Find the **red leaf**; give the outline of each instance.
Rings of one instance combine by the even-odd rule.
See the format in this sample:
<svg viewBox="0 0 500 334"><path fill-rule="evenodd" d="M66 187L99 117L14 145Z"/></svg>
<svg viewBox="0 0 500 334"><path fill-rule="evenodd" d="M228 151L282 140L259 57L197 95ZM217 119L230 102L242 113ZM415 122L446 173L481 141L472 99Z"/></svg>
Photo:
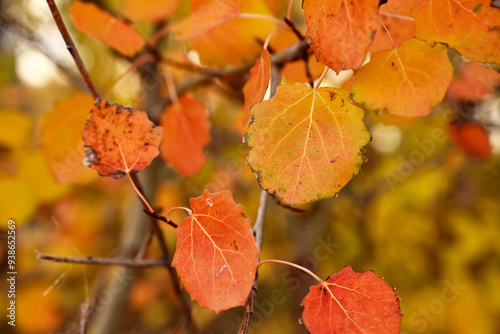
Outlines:
<svg viewBox="0 0 500 334"><path fill-rule="evenodd" d="M201 170L205 162L206 158L203 151L204 146L210 142L209 123L205 105L203 103L188 96L184 95L179 99L179 103L168 107L160 120L160 124L164 129L165 133L161 142L161 154L165 161L169 163L184 176L188 176L196 174Z"/></svg>
<svg viewBox="0 0 500 334"><path fill-rule="evenodd" d="M162 136L162 128L154 125L148 118L146 112L116 104L112 104L104 100L97 100L89 115L82 136L86 151L86 162L102 176L110 176L116 178L120 178L131 172L137 172L148 166L159 153L158 147Z"/></svg>
<svg viewBox="0 0 500 334"><path fill-rule="evenodd" d="M489 158L492 150L488 133L484 127L479 124L462 122L458 124L450 123L449 128L450 137L456 146L470 157L481 161Z"/></svg>
<svg viewBox="0 0 500 334"><path fill-rule="evenodd" d="M126 56L133 56L144 47L145 42L141 35L129 24L115 17L108 12L102 10L92 3L84 3L76 0L70 10L71 15L77 28L91 36L98 39L116 50Z"/></svg>
<svg viewBox="0 0 500 334"><path fill-rule="evenodd" d="M334 333L341 334L346 333L395 334L400 332L401 314L399 308L399 298L394 294L394 289L371 271L360 273L354 272L350 266L346 266L338 273L329 277L325 283L312 286L309 293L302 301L304 308L302 318L310 334Z"/></svg>
<svg viewBox="0 0 500 334"><path fill-rule="evenodd" d="M231 20L238 14L239 6L237 2L230 0L213 0L215 1L202 6L185 19L176 23L172 27L172 29L175 33L176 39L183 40L194 38L203 34L207 31L213 28L221 25Z"/></svg>
<svg viewBox="0 0 500 334"><path fill-rule="evenodd" d="M342 0L305 0L303 3L304 15L307 28L307 39L318 59L337 73L341 70L358 68L362 63L377 27L379 0L346 1Z"/></svg>
<svg viewBox="0 0 500 334"><path fill-rule="evenodd" d="M489 98L494 91L494 87L500 85L500 73L494 70L473 62L468 62L461 68L458 76L452 82L447 91L447 96L460 101L472 101L470 102L485 100Z"/></svg>
<svg viewBox="0 0 500 334"><path fill-rule="evenodd" d="M258 261L259 250L256 245L252 232L250 219L244 216L242 206L235 203L229 190L211 194L206 189L201 196L190 200L190 205L193 211L192 215L184 219L176 230L176 235L178 240L172 264L176 269L186 289L190 294L193 300L197 300L201 307L206 307L215 312L238 306L244 305L254 282Z"/></svg>

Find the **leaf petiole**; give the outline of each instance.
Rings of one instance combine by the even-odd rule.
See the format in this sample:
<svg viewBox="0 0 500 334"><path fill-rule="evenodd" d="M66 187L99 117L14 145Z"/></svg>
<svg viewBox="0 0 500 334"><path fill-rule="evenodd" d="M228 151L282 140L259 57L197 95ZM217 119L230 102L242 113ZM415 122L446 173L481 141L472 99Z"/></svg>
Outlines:
<svg viewBox="0 0 500 334"><path fill-rule="evenodd" d="M325 281L323 280L318 276L310 270L304 267L294 263L282 260L270 259L269 260L265 260L261 261L258 265L258 267L265 263L278 263L283 264L294 267L307 273L321 284L325 284Z"/></svg>
<svg viewBox="0 0 500 334"><path fill-rule="evenodd" d="M185 210L188 214L190 217L193 213L192 210L188 208L184 207L172 207L168 212L166 216L167 220L170 221L170 215L172 211L180 209L183 210Z"/></svg>

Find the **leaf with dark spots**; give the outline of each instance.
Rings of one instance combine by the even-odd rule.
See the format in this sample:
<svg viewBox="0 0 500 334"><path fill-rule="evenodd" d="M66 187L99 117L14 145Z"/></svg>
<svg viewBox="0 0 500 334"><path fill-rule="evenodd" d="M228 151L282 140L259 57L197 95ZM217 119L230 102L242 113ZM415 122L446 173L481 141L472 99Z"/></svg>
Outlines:
<svg viewBox="0 0 500 334"><path fill-rule="evenodd" d="M154 125L148 118L145 112L117 104L113 104L103 100L97 100L89 116L81 137L84 142L86 155L85 162L88 166L96 170L100 175L120 178L131 172L137 172L148 166L159 153L158 147L162 136L162 128Z"/></svg>

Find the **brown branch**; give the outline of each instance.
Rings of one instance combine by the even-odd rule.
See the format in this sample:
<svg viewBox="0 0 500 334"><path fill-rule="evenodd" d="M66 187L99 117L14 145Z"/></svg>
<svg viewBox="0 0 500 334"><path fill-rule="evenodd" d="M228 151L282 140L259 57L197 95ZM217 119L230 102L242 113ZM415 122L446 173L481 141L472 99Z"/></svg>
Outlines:
<svg viewBox="0 0 500 334"><path fill-rule="evenodd" d="M176 94L179 96L192 89L203 85L210 84L214 78L219 78L243 73L248 71L253 66L254 62L249 62L236 67L230 66L224 69L218 70L216 69L208 70L201 75L200 76L190 77L181 82L176 84ZM281 70L281 69L286 63L296 61L302 59L307 52L309 46L304 38L299 41L299 42L283 50L273 54L271 58L271 64L272 68ZM164 109L172 102L168 99L163 104Z"/></svg>
<svg viewBox="0 0 500 334"><path fill-rule="evenodd" d="M92 265L101 265L105 266L110 265L115 265L127 267L135 267L137 268L144 267L163 266L168 265L164 259L150 260L125 259L117 258L90 257L76 257L58 256L49 254L37 253L37 259L45 260L49 261L67 263L81 264Z"/></svg>
<svg viewBox="0 0 500 334"><path fill-rule="evenodd" d="M68 50L72 56L75 62L80 73L84 79L86 84L92 95L95 100L99 99L100 97L81 58L71 37L66 27L54 0L47 0L47 3L51 11L52 15L61 34L66 44Z"/></svg>
<svg viewBox="0 0 500 334"><path fill-rule="evenodd" d="M162 264L167 270L171 280L174 291L181 305L183 315L184 313L186 330L189 333L197 333L198 331L192 320L191 313L191 307L184 295L180 287L181 285L175 270L171 265L172 260L164 237L158 223L158 220L163 220L169 224L169 220L161 216L154 211L151 211L150 206L145 203L149 203L144 194L143 188L139 180L135 174L131 179L133 181L138 192L142 194L143 198L143 206L145 207L144 212L150 216L151 228L152 234L157 238L163 255ZM170 222L170 226L177 227L176 223Z"/></svg>
<svg viewBox="0 0 500 334"><path fill-rule="evenodd" d="M302 41L297 44L285 50L284 54L283 51L272 56L271 63L271 73L270 96L273 97L281 80L281 70L286 62L285 59L293 59L296 57L301 57L302 53L307 52L308 44L304 47ZM264 189L261 192L256 222L253 228L253 232L257 246L261 251L262 245L264 224L267 210L267 204L269 195ZM257 291L258 269L257 269L254 283L246 302L242 322L238 333L243 334L247 333L251 318L254 312L253 310L253 306ZM259 262L260 260L260 253L259 255Z"/></svg>

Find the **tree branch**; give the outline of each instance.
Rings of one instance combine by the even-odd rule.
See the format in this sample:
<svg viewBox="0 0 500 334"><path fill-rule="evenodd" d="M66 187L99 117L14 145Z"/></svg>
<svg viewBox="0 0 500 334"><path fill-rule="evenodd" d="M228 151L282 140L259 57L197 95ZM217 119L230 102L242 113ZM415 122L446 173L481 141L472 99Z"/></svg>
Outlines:
<svg viewBox="0 0 500 334"><path fill-rule="evenodd" d="M309 47L305 40L301 40L300 42L276 54L272 55L271 62L271 70L270 97L273 97L281 80L281 70L286 62L301 59ZM261 192L256 222L253 228L253 232L257 246L261 251L262 245L264 224L267 210L268 193L263 189ZM253 306L257 291L258 269L257 269L254 283L246 302L242 322L239 330L239 334L246 334L253 314ZM260 253L259 255L259 262L260 260Z"/></svg>
<svg viewBox="0 0 500 334"><path fill-rule="evenodd" d="M37 259L51 261L55 262L70 263L92 265L115 265L127 267L133 267L138 268L143 267L164 266L169 264L163 259L152 260L130 259L114 258L92 257L76 257L58 256L50 254L38 253L37 255Z"/></svg>
<svg viewBox="0 0 500 334"><path fill-rule="evenodd" d="M254 64L254 62L250 62L236 67L231 66L220 70L214 69L208 70L200 76L190 77L181 82L176 84L176 92L179 97L186 92L196 87L210 83L215 78L217 78L240 74L249 70ZM301 39L299 42L287 48L272 55L271 60L271 68L278 69L281 71L281 69L286 63L304 59L304 53L307 57L307 50L310 48L305 39ZM172 101L168 98L163 104L165 109Z"/></svg>
<svg viewBox="0 0 500 334"><path fill-rule="evenodd" d="M77 67L85 81L85 82L93 97L96 100L100 98L100 96L97 91L84 64L68 31L57 7L54 0L47 0L47 3L51 11L52 15L61 34L66 44L68 50L72 56L77 66Z"/></svg>

